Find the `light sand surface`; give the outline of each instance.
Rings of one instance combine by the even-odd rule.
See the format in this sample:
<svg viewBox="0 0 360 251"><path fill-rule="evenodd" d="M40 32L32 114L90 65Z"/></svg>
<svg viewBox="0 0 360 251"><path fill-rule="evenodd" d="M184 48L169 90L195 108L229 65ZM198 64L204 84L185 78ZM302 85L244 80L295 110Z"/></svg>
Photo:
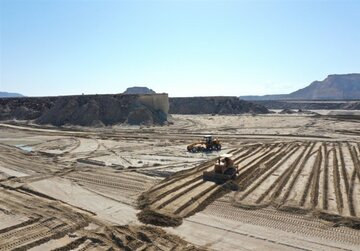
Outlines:
<svg viewBox="0 0 360 251"><path fill-rule="evenodd" d="M170 228L169 231L182 237L186 240L196 244L200 246L215 250L325 250L356 249L359 245L345 245L336 241L325 239L315 236L302 236L297 233L283 231L278 229L244 223L240 221L229 220L219 217L208 215L205 213L200 213L195 216L186 219L182 225L174 229Z"/></svg>
<svg viewBox="0 0 360 251"><path fill-rule="evenodd" d="M172 115L173 125L159 127L121 126L94 128L70 127L65 128L41 127L20 122L0 125L0 250L11 250L18 248L37 250L49 250L68 246L66 250L90 250L125 249L114 240L119 240L133 250L148 248L155 250L182 250L193 244L197 248L207 250L360 250L360 231L351 228L350 221L360 218L360 168L360 120L355 117L337 117L330 111L318 112L332 116L317 116L297 114L288 115L284 114L220 116L202 115ZM213 168L215 158L225 152L232 152L240 169L238 183L241 189L235 193L213 183L202 181L202 172ZM183 223L175 227L149 228L139 221L137 213L142 212L137 201L144 202L144 195L148 196L148 208L162 215L181 217ZM222 151L206 153L188 153L185 146L201 139L204 134L211 134L219 138L222 144ZM30 153L19 149L19 145L32 148ZM324 218L319 217L319 212L324 213ZM306 211L295 213L294 209ZM337 219L328 219L330 214Z"/></svg>
<svg viewBox="0 0 360 251"><path fill-rule="evenodd" d="M54 178L31 183L30 188L36 191L40 191L49 196L80 208L93 212L100 218L108 221L114 224L126 225L132 223L138 223L136 215L136 210L132 207L122 203L120 203L109 198L104 197L91 192L74 183L62 178Z"/></svg>

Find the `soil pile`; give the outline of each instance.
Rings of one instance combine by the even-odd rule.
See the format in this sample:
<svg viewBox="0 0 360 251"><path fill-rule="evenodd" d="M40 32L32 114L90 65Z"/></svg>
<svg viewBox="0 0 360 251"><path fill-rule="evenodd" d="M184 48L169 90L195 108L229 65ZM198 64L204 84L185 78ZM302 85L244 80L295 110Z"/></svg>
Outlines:
<svg viewBox="0 0 360 251"><path fill-rule="evenodd" d="M296 112L290 109L285 109L280 112L278 113L281 114L292 114L296 113Z"/></svg>
<svg viewBox="0 0 360 251"><path fill-rule="evenodd" d="M264 114L269 113L268 109L261 105L255 104L244 100L240 100L236 97L191 97L187 98L169 98L170 108L169 113L172 114L222 114L220 115L229 114L240 114L247 113L260 114Z"/></svg>
<svg viewBox="0 0 360 251"><path fill-rule="evenodd" d="M40 116L36 121L38 124L49 124L57 126L60 126L68 124L72 125L89 126L113 125L115 124L126 123L134 125L145 124L164 124L167 120L167 114L159 110L154 109L141 103L138 99L138 95L84 95L82 96L70 96L62 97L57 100L52 108Z"/></svg>
<svg viewBox="0 0 360 251"><path fill-rule="evenodd" d="M299 109L300 110L294 110L288 109L286 108L279 112L279 114L293 114L308 115L319 115L318 113L311 111Z"/></svg>

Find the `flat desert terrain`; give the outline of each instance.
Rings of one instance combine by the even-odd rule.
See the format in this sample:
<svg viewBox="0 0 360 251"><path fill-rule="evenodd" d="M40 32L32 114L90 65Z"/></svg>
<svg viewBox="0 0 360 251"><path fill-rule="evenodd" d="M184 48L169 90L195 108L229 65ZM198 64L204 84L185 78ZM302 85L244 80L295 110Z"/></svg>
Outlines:
<svg viewBox="0 0 360 251"><path fill-rule="evenodd" d="M339 115L335 112L322 112L323 115L301 114L234 115L230 116L192 115L173 115L169 126L119 126L96 128L39 126L20 121L0 124L0 250L245 250L360 250L360 116L352 114ZM202 181L202 171L212 170L216 158L222 153L231 153L240 170L234 182L239 189L233 192L228 186ZM211 134L222 142L222 150L209 153L188 153L185 146L201 139L206 134Z"/></svg>

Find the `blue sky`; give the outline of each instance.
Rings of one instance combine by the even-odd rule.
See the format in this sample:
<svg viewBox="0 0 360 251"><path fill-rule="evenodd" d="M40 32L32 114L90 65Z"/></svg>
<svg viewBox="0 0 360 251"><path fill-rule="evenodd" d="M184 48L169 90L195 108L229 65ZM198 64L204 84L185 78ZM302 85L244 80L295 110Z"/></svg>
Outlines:
<svg viewBox="0 0 360 251"><path fill-rule="evenodd" d="M136 1L36 0L0 0L1 37L0 42L0 91L10 91L32 96L103 93L120 93L130 86L147 86L158 92L166 92L173 96L236 95L289 93L305 86L316 80L322 80L329 74L336 74L360 72L360 1L213 1Z"/></svg>

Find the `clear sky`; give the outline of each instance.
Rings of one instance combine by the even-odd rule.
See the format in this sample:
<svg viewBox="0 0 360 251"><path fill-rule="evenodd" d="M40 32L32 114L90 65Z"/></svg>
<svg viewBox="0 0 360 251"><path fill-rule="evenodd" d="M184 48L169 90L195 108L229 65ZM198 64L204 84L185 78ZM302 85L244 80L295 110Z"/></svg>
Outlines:
<svg viewBox="0 0 360 251"><path fill-rule="evenodd" d="M147 86L158 92L167 92L171 96L239 95L289 93L305 86L316 80L322 80L329 74L355 73L360 71L360 1L240 1L189 1L134 1L38 0L0 0L1 29L0 48L0 91L18 92L30 96L107 93L120 93L130 86Z"/></svg>

